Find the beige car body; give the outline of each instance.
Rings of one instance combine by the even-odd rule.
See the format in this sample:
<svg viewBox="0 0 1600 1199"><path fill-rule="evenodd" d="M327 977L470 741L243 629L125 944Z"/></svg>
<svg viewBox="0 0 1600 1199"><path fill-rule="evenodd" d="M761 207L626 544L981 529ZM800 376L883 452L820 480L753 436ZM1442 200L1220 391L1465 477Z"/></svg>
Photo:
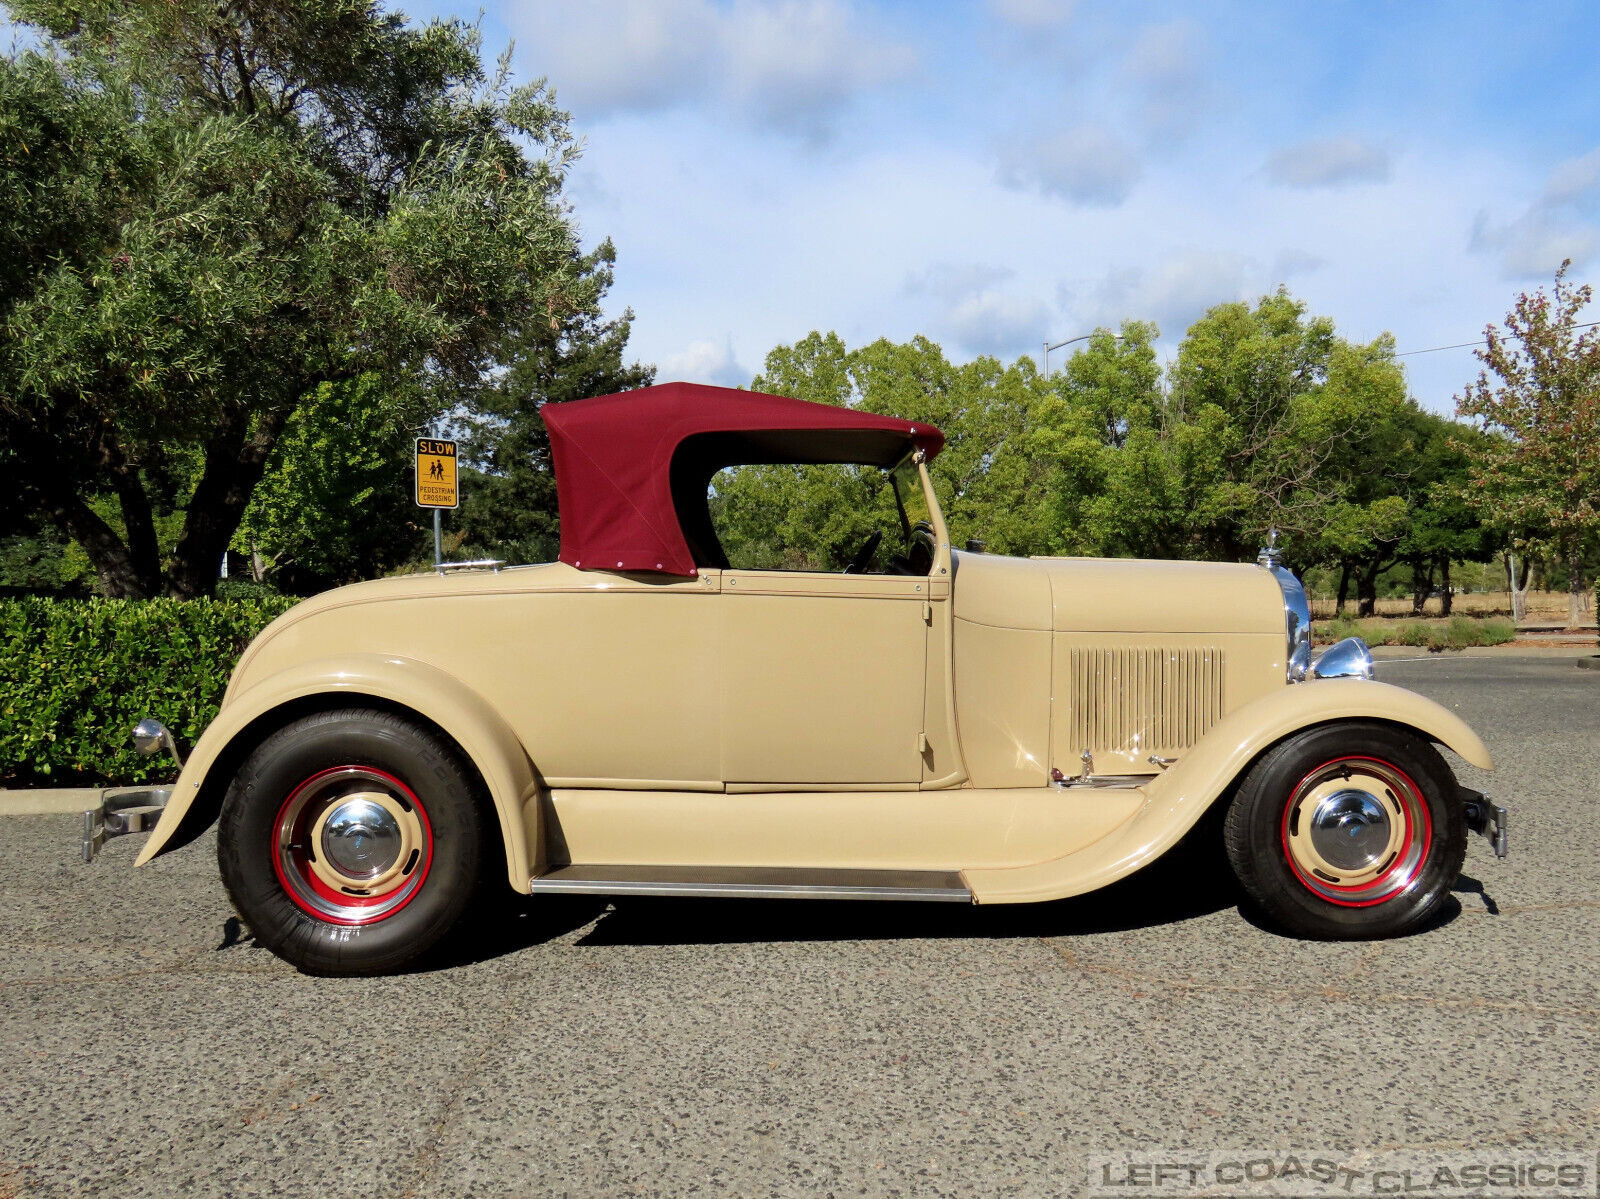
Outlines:
<svg viewBox="0 0 1600 1199"><path fill-rule="evenodd" d="M977 903L1038 901L1088 892L1133 872L1173 846L1265 748L1305 727L1352 717L1407 726L1485 770L1493 765L1482 741L1455 715L1416 694L1365 679L1288 681L1283 595L1270 572L1255 566L1093 559L1021 559L952 551L925 468L920 472L937 544L928 576L705 570L693 578L576 569L564 564L383 580L341 588L302 603L261 632L238 664L220 712L192 751L139 864L195 835L212 821L241 758L273 729L310 710L378 704L413 714L449 735L475 767L496 810L510 885L525 893L543 872L568 864L956 871ZM1086 752L1095 777L1116 775L1115 786L1052 781L1085 774Z"/></svg>

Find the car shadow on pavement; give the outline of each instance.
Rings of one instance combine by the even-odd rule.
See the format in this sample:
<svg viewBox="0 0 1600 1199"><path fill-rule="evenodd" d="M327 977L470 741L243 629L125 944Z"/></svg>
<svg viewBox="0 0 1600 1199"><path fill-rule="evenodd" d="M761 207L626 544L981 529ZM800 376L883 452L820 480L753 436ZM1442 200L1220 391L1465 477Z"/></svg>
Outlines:
<svg viewBox="0 0 1600 1199"><path fill-rule="evenodd" d="M1057 937L1116 932L1172 924L1222 911L1237 904L1237 895L1228 886L1197 889L1178 877L1163 877L1152 869L1089 895L1041 903L978 906L936 903L764 900L620 899L576 942L583 946L857 941L938 938L1012 938Z"/></svg>
<svg viewBox="0 0 1600 1199"><path fill-rule="evenodd" d="M1247 902L1220 856L1187 842L1144 869L1108 887L1086 895L1044 903L980 906L926 903L515 895L507 892L486 903L477 918L466 921L447 949L417 969L429 971L488 961L576 934L579 947L705 945L955 938L1067 937L1122 932L1175 924L1235 908L1250 925L1275 935L1290 936L1269 923ZM1432 919L1406 935L1419 935L1449 924L1463 913L1462 903L1452 893ZM1480 895L1491 913L1497 910L1477 879L1462 875L1453 892Z"/></svg>
<svg viewBox="0 0 1600 1199"><path fill-rule="evenodd" d="M479 909L461 922L444 947L403 973L425 973L488 961L563 937L592 923L606 911L610 900L600 896L533 896L517 894L504 887L479 901Z"/></svg>
<svg viewBox="0 0 1600 1199"><path fill-rule="evenodd" d="M1423 935L1449 925L1462 915L1464 908L1456 894L1481 894L1490 914L1498 914L1498 909L1491 898L1482 893L1481 883L1463 874L1432 914L1414 928L1383 938L1388 940L1403 939ZM1293 939L1299 939L1297 934L1287 931L1271 922L1249 902L1241 904L1240 911L1243 918L1253 926L1272 935Z"/></svg>
<svg viewBox="0 0 1600 1199"><path fill-rule="evenodd" d="M579 932L577 946L731 944L941 938L1013 938L1117 932L1176 923L1222 911L1239 903L1237 888L1225 868L1175 853L1130 877L1092 894L1047 903L979 906L937 903L617 897L512 896L485 911L427 970L485 961Z"/></svg>

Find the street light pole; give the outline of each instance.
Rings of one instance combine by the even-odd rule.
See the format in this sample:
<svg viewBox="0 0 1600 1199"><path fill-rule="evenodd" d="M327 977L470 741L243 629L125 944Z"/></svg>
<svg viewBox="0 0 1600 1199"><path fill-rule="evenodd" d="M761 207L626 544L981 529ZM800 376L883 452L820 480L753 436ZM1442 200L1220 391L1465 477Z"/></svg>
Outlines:
<svg viewBox="0 0 1600 1199"><path fill-rule="evenodd" d="M1043 375L1048 378L1049 372L1049 355L1052 351L1080 341L1086 340L1094 336L1094 332L1076 336L1057 343L1052 344L1047 341L1043 342ZM1123 335L1112 334L1113 340L1123 340Z"/></svg>

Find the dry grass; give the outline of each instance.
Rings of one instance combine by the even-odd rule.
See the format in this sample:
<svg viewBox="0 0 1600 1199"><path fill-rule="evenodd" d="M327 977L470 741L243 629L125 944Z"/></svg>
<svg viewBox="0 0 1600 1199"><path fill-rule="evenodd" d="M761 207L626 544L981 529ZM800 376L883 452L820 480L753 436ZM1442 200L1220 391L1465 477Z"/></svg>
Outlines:
<svg viewBox="0 0 1600 1199"><path fill-rule="evenodd" d="M1516 638L1515 626L1508 618L1469 616L1458 613L1447 619L1395 619L1383 617L1321 621L1313 625L1313 640L1318 645L1333 643L1350 636L1359 636L1370 645L1407 645L1438 651L1478 646L1507 644Z"/></svg>
<svg viewBox="0 0 1600 1199"><path fill-rule="evenodd" d="M1455 595L1452 613L1471 616L1511 616L1510 594L1504 590ZM1534 623L1565 623L1568 617L1570 598L1568 592L1530 591L1527 595L1527 620ZM1377 606L1377 617L1390 619L1414 619L1410 598L1379 599ZM1334 599L1311 599L1313 619L1324 620L1333 618L1336 605ZM1424 616L1437 617L1442 615L1440 598L1431 598L1425 605ZM1356 604L1353 594L1346 606L1346 613L1354 615ZM1594 620L1592 611L1586 615L1586 620Z"/></svg>

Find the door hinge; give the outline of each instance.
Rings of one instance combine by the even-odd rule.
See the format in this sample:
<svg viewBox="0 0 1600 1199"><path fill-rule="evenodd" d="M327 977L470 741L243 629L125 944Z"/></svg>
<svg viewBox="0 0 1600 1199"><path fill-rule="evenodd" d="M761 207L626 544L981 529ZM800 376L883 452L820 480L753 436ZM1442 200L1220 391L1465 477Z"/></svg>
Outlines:
<svg viewBox="0 0 1600 1199"><path fill-rule="evenodd" d="M931 600L924 599L923 614L924 623L930 627L933 622L932 607Z"/></svg>
<svg viewBox="0 0 1600 1199"><path fill-rule="evenodd" d="M928 750L928 740L925 732L919 732L917 739L917 749L919 754L926 754Z"/></svg>

